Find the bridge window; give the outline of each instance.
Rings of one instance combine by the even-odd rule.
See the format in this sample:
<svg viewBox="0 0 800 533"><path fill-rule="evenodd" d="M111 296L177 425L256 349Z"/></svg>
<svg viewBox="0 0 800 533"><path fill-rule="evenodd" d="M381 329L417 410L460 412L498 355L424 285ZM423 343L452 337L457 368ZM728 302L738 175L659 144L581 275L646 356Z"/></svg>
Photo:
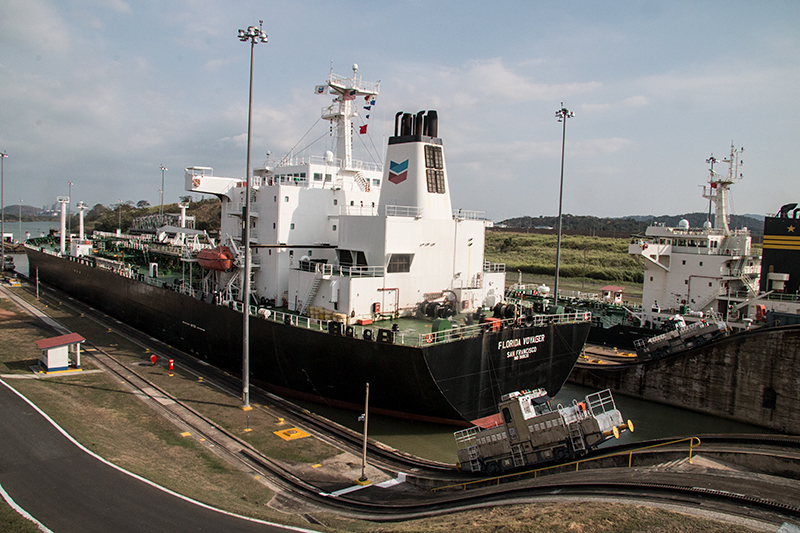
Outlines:
<svg viewBox="0 0 800 533"><path fill-rule="evenodd" d="M405 273L410 272L410 265L414 254L391 254L387 270L388 273Z"/></svg>
<svg viewBox="0 0 800 533"><path fill-rule="evenodd" d="M364 251L339 249L337 251L337 258L341 266L361 266L365 267L368 266Z"/></svg>

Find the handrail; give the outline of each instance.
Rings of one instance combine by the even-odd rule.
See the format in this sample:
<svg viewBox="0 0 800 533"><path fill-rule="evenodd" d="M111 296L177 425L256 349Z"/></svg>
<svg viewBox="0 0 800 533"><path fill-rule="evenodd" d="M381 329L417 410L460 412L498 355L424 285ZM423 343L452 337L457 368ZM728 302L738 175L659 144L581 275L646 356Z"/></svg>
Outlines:
<svg viewBox="0 0 800 533"><path fill-rule="evenodd" d="M419 346L444 343L459 339L476 337L489 330L497 326L490 322L469 326L461 326L437 332L419 334ZM591 313L581 312L568 313L547 315L536 314L530 317L532 323L526 325L537 327L541 327L550 323L557 324L562 323L585 322L591 320ZM500 328L510 327L518 322L520 318L501 319Z"/></svg>
<svg viewBox="0 0 800 533"><path fill-rule="evenodd" d="M501 479L533 473L536 479L539 472L572 465L575 464L575 471L578 471L580 464L618 456L629 455L628 468L632 467L632 457L634 453L663 446L672 445L687 441L689 442L689 463L691 464L694 447L698 446L702 443L699 437L693 436L662 443L646 446L623 452L618 452L596 457L581 459L567 463L552 465L532 470L528 470L516 472L499 476L491 477L445 486L432 488L430 492L436 492L447 489L452 489L461 487L466 491L468 485L473 485L490 481L497 481L498 486Z"/></svg>

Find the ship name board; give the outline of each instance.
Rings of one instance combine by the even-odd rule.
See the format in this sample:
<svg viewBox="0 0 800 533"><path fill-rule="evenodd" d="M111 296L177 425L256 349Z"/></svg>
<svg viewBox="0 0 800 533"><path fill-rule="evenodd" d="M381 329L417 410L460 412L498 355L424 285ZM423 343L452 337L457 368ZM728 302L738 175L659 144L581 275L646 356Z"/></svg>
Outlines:
<svg viewBox="0 0 800 533"><path fill-rule="evenodd" d="M526 359L532 354L538 352L538 344L545 342L545 334L541 334L532 336L520 338L510 339L498 342L498 350L507 350L506 358L515 360Z"/></svg>

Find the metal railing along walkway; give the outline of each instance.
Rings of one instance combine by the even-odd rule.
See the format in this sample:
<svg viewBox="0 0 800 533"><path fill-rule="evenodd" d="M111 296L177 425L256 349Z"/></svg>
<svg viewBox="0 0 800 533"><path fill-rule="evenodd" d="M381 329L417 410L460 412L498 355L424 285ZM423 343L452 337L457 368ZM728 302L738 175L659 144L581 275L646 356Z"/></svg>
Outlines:
<svg viewBox="0 0 800 533"><path fill-rule="evenodd" d="M617 452L596 457L581 459L570 462L553 465L531 470L525 470L493 477L489 477L446 486L432 488L430 492L436 492L445 490L461 488L463 490L485 486L490 482L497 485L503 480L514 477L521 477L533 474L534 479L538 478L539 473L555 469L562 469L569 466L575 465L575 472L579 471L581 465L583 464L610 458L628 455L628 468L632 467L632 458L634 453L666 446L678 444L687 441L689 445L688 462L691 463L693 454L694 447L699 446L701 442L699 437L688 437L676 440L642 447L622 452Z"/></svg>

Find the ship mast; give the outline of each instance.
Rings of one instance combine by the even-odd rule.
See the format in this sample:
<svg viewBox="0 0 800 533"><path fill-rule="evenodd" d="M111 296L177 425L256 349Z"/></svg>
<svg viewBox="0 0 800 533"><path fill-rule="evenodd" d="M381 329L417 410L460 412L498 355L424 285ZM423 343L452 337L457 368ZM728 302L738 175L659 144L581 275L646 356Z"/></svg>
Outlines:
<svg viewBox="0 0 800 533"><path fill-rule="evenodd" d="M723 234L726 236L730 235L729 220L730 213L729 212L729 187L737 180L741 179L740 167L743 163L740 159L740 155L744 149L742 148L736 150L732 142L730 155L726 159L719 160L712 155L705 161L711 165L709 172L709 188L703 187L703 197L714 202L715 210L714 229L722 230ZM728 163L729 167L728 175L724 176L714 171L714 164L718 162Z"/></svg>
<svg viewBox="0 0 800 533"><path fill-rule="evenodd" d="M334 103L322 110L322 118L332 122L336 141L336 152L335 157L341 160L342 169L352 169L352 145L353 133L352 118L358 115L358 107L354 103L358 97L369 97L365 100L368 104L379 91L379 82L374 83L362 82L361 78L357 76L358 64L352 66L353 74L351 78L347 78L334 74L331 69L327 83L331 94L336 95Z"/></svg>

